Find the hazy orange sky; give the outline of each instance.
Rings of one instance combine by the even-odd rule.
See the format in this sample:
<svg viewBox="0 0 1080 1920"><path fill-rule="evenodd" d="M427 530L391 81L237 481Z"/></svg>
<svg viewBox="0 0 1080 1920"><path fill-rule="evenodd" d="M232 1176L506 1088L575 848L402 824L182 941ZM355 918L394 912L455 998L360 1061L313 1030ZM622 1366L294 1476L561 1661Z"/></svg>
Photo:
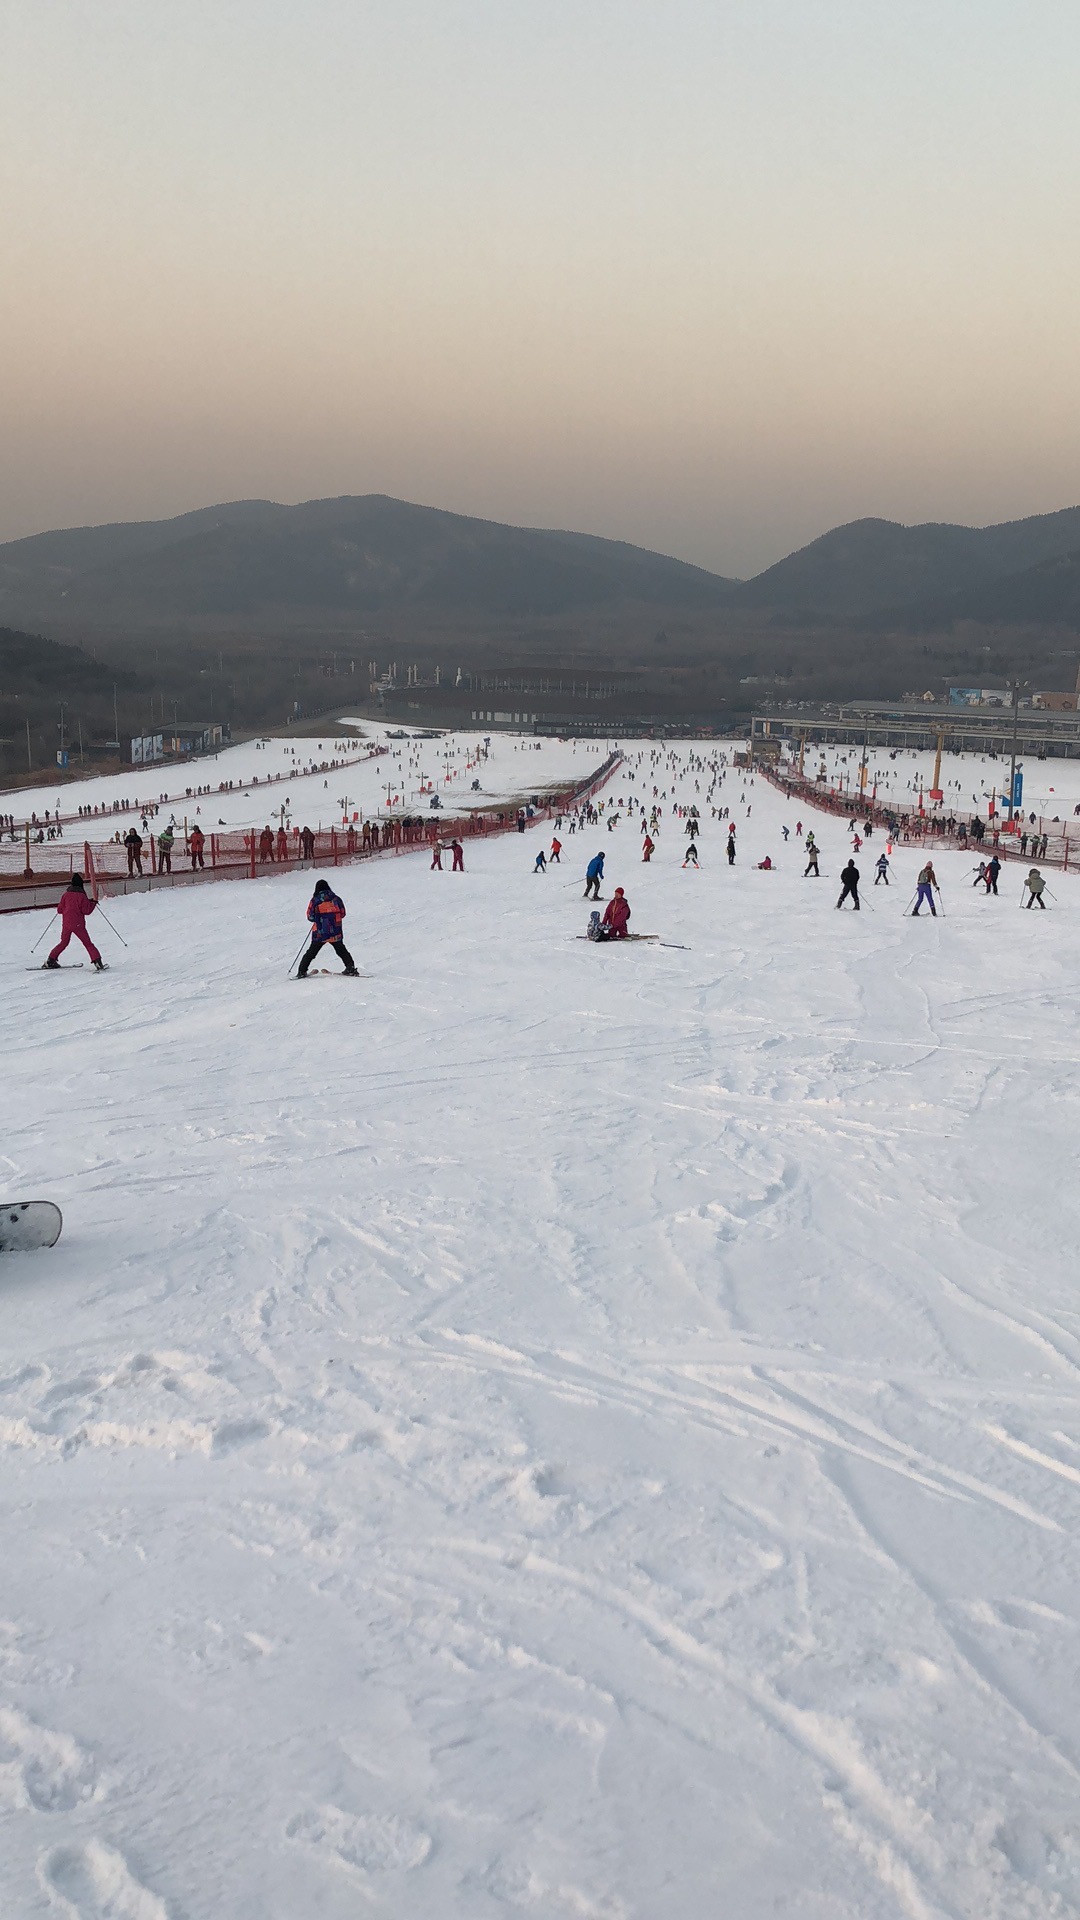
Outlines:
<svg viewBox="0 0 1080 1920"><path fill-rule="evenodd" d="M383 492L503 520L580 528L653 546L725 572L749 574L833 524L865 514L986 523L1080 501L1079 7L1060 0L463 0L8 0L0 13L0 539L74 523L163 516L222 499Z"/></svg>

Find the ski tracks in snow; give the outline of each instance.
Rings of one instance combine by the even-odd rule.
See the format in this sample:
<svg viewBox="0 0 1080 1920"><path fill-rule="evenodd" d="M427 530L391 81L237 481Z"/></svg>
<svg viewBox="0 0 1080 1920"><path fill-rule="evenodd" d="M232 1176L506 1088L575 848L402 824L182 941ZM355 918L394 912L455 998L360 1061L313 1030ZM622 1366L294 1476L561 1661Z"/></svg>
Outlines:
<svg viewBox="0 0 1080 1920"><path fill-rule="evenodd" d="M388 1911L405 1920L485 1920L516 1913L585 1920L762 1920L787 1907L827 1920L1057 1920L1080 1909L1076 1838L1080 1334L1072 1251L1080 1232L1069 1149L1077 1087L1057 1026L1072 977L1066 915L1034 930L957 908L932 928L902 918L903 888L848 920L796 870L757 875L750 857L779 852L780 797L757 791L735 872L681 874L666 835L649 870L632 867L635 924L678 926L691 951L598 952L571 938L581 901L534 885L516 838L473 849L463 890L435 892L423 862L384 862L342 877L379 977L349 995L297 997L264 966L307 901L303 875L249 888L242 958L216 890L117 903L143 945L142 974L65 983L66 1002L17 976L5 1060L32 1090L5 1138L9 1182L62 1199L66 1234L53 1255L4 1266L0 1428L10 1569L0 1632L0 1821L27 1920L289 1920ZM816 829L830 861L845 836L827 820ZM605 836L614 867L638 854Z"/></svg>

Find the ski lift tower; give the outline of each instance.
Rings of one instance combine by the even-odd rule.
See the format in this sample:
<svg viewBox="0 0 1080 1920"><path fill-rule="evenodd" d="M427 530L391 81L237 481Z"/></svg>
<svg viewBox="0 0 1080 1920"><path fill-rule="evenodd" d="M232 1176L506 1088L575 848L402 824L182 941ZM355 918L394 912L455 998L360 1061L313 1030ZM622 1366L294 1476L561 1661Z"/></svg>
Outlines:
<svg viewBox="0 0 1080 1920"><path fill-rule="evenodd" d="M944 794L941 785L941 764L943 747L944 729L941 725L935 729L937 742L933 782L928 795L932 803L939 804L944 800Z"/></svg>

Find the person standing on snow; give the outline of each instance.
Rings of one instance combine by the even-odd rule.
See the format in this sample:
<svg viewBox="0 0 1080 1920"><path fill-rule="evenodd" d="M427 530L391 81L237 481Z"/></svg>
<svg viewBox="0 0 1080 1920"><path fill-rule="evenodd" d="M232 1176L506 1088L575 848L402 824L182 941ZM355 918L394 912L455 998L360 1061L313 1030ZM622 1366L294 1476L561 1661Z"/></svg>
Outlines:
<svg viewBox="0 0 1080 1920"><path fill-rule="evenodd" d="M985 873L985 881L986 893L997 895L998 891L997 883L1002 863L995 853L986 866Z"/></svg>
<svg viewBox="0 0 1080 1920"><path fill-rule="evenodd" d="M593 897L599 900L599 885L603 878L605 855L601 851L589 862L586 872L586 885L584 898Z"/></svg>
<svg viewBox="0 0 1080 1920"><path fill-rule="evenodd" d="M201 828L196 824L192 829L189 836L189 849L192 873L198 868L202 869L205 865L204 854L205 837Z"/></svg>
<svg viewBox="0 0 1080 1920"><path fill-rule="evenodd" d="M933 898L933 889L939 889L932 862L928 861L918 876L916 902L911 917L918 917L923 903L928 904L932 915L936 918L936 908Z"/></svg>
<svg viewBox="0 0 1080 1920"><path fill-rule="evenodd" d="M803 877L808 877L812 872L815 877L820 877L819 862L819 850L812 831L806 834L805 845L808 859L808 863Z"/></svg>
<svg viewBox="0 0 1080 1920"><path fill-rule="evenodd" d="M846 898L851 897L855 911L860 911L860 904L858 891L860 872L851 858L841 873L842 890L836 904L838 909L842 907Z"/></svg>
<svg viewBox="0 0 1080 1920"><path fill-rule="evenodd" d="M158 839L158 874L171 873L171 861L174 838L171 826L167 826Z"/></svg>
<svg viewBox="0 0 1080 1920"><path fill-rule="evenodd" d="M124 843L127 853L128 875L142 875L142 857L143 839L133 825L124 838Z"/></svg>
<svg viewBox="0 0 1080 1920"><path fill-rule="evenodd" d="M463 849L461 842L455 837L451 842L452 858L452 872L464 872Z"/></svg>
<svg viewBox="0 0 1080 1920"><path fill-rule="evenodd" d="M642 856L644 864L649 862L655 849L655 843L647 833L642 845Z"/></svg>
<svg viewBox="0 0 1080 1920"><path fill-rule="evenodd" d="M79 873L73 873L68 889L61 896L57 909L62 923L62 937L43 963L43 969L54 970L59 967L59 958L74 936L83 944L95 969L99 971L105 970L105 964L100 953L86 931L86 921L96 908L96 902L87 898L83 876Z"/></svg>
<svg viewBox="0 0 1080 1920"><path fill-rule="evenodd" d="M631 911L622 888L616 888L613 898L608 904L601 925L607 929L607 938L613 939L627 938L627 929Z"/></svg>
<svg viewBox="0 0 1080 1920"><path fill-rule="evenodd" d="M1029 910L1038 902L1040 909L1045 910L1045 902L1042 896L1045 888L1045 880L1038 869L1033 866L1024 882L1024 886L1028 891L1028 898L1025 904Z"/></svg>
<svg viewBox="0 0 1080 1920"><path fill-rule="evenodd" d="M698 851L695 840L691 839L687 847L685 857L682 864L684 869L691 863L695 869L699 869Z"/></svg>
<svg viewBox="0 0 1080 1920"><path fill-rule="evenodd" d="M550 859L553 864L561 864L560 858L562 847L562 843L557 837L553 837L551 844L550 855Z"/></svg>
<svg viewBox="0 0 1080 1920"><path fill-rule="evenodd" d="M297 978L304 978L313 960L323 946L330 945L341 960L346 974L355 977L358 973L352 957L345 947L342 936L342 927L346 912L343 902L332 890L326 879L319 879L316 883L307 911L307 918L312 928L311 941L299 964Z"/></svg>
<svg viewBox="0 0 1080 1920"><path fill-rule="evenodd" d="M545 873L547 869L547 861L542 847L536 857L534 868L534 873Z"/></svg>
<svg viewBox="0 0 1080 1920"><path fill-rule="evenodd" d="M729 866L734 866L736 855L736 844L733 831L730 831L728 837L726 847L726 853Z"/></svg>
<svg viewBox="0 0 1080 1920"><path fill-rule="evenodd" d="M879 857L876 866L875 887L883 881L888 887L889 883L889 860L883 852Z"/></svg>

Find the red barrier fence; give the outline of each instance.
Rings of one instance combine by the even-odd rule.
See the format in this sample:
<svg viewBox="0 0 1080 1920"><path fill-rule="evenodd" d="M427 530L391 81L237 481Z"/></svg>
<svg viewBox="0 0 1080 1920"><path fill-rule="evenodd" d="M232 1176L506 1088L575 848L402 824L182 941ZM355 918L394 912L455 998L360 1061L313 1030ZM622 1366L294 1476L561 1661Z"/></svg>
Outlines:
<svg viewBox="0 0 1080 1920"><path fill-rule="evenodd" d="M39 897L43 889L59 890L73 871L83 871L95 898L164 886L200 884L219 879L251 878L316 866L330 868L371 858L429 849L457 838L463 842L517 830L520 810L505 809L448 816L442 812L378 819L320 831L292 828L206 832L201 849L192 847L191 834L177 836L163 857L158 834L148 831L139 857L130 856L120 832L112 839L75 845L49 844L47 868L35 869L32 879L23 879L21 848L3 849L0 866L18 858L19 871L0 872L0 911L13 911L49 903ZM617 752L576 786L547 795L533 814L531 825L577 809L607 783L623 756Z"/></svg>
<svg viewBox="0 0 1080 1920"><path fill-rule="evenodd" d="M770 767L757 760L753 769L789 798L856 823L868 820L888 830L896 842L929 850L941 846L971 852L981 857L995 852L1001 860L1014 859L1068 869L1077 865L1077 843L1080 839L1080 819L1076 823L1077 835L1070 844L1068 823L1017 815L1015 831L1010 831L1000 815L989 821L967 811L938 807L924 813L885 802L829 790L787 769Z"/></svg>

